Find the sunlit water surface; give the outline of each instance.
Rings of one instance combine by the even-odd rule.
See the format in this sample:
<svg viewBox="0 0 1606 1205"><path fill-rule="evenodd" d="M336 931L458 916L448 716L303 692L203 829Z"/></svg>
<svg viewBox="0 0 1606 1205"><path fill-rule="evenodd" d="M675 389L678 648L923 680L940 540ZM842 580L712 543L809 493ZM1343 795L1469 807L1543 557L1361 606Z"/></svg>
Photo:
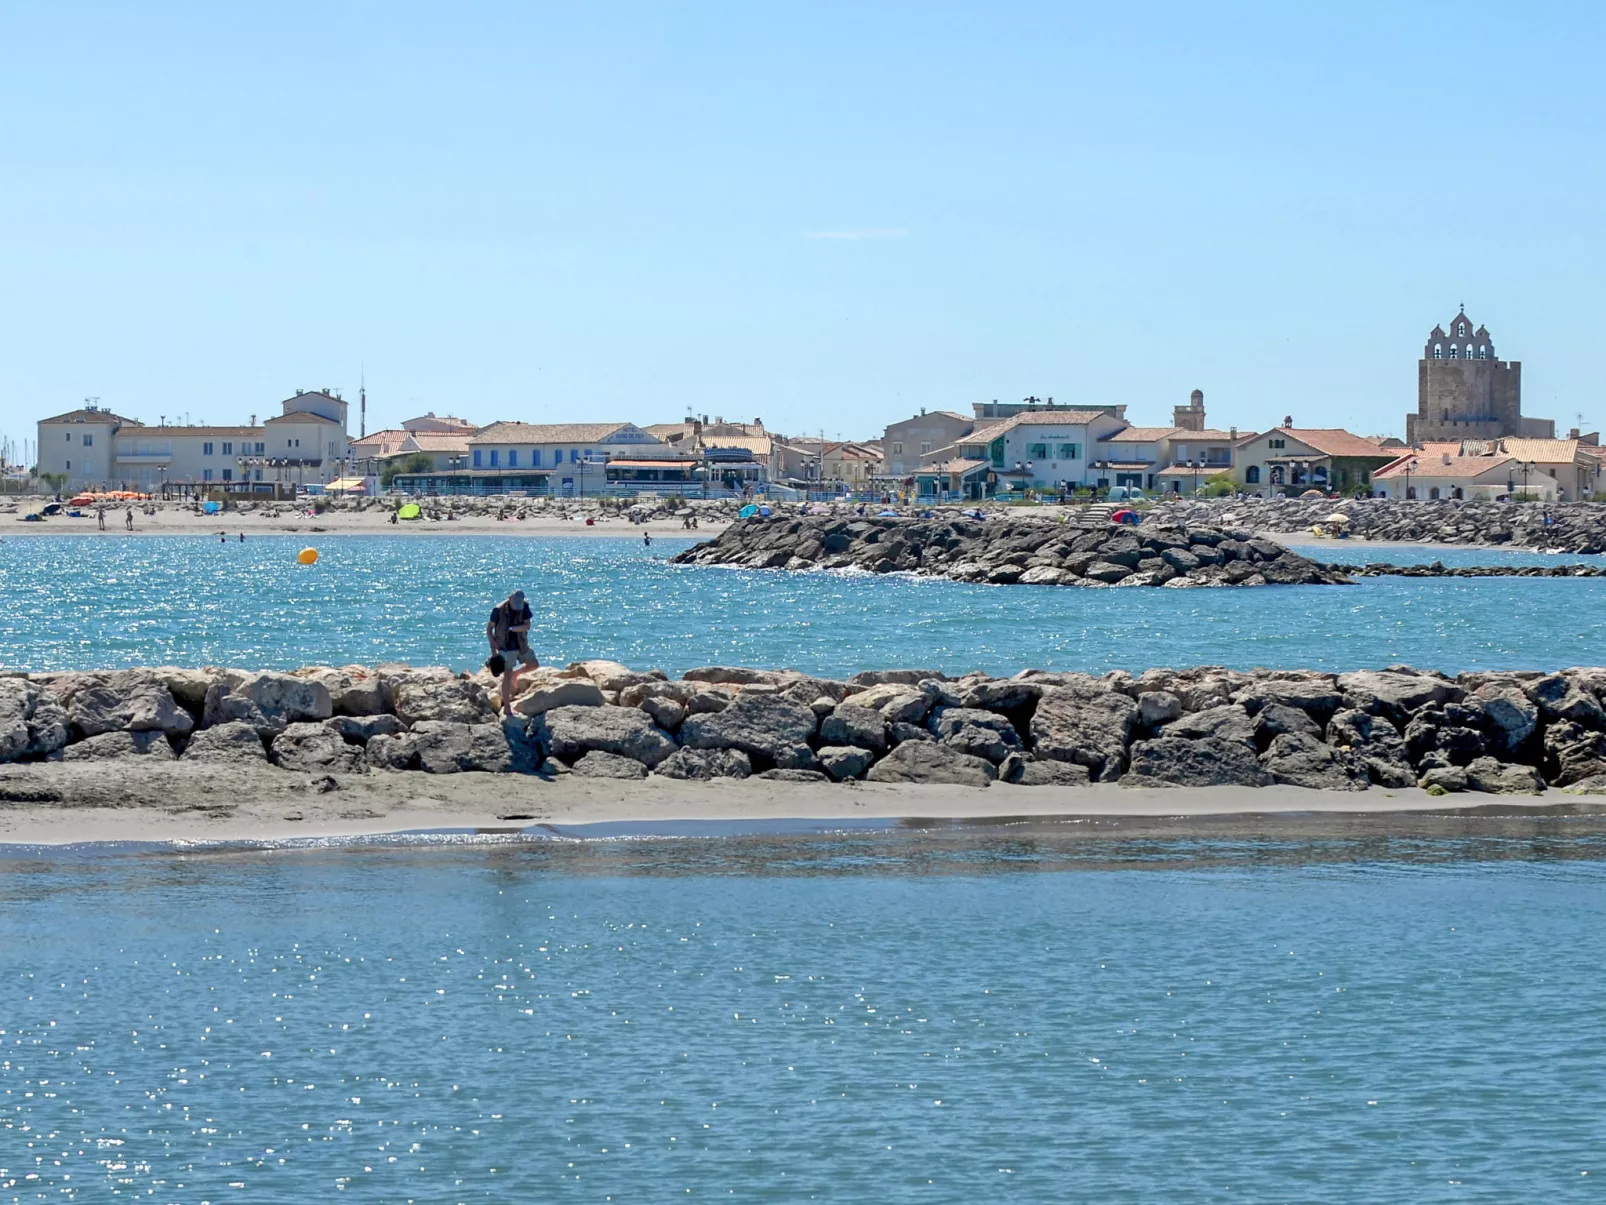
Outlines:
<svg viewBox="0 0 1606 1205"><path fill-rule="evenodd" d="M314 536L257 537L225 545L194 537L34 537L0 541L0 666L37 670L166 663L286 667L394 660L467 668L482 661L488 609L516 586L528 591L537 617L532 643L547 662L603 657L674 671L705 664L784 666L829 676L898 665L1011 673L1027 667L1102 670L1196 664L1347 669L1403 662L1446 671L1606 663L1606 580L1368 579L1355 586L1193 591L996 587L902 577L676 567L665 559L688 541L573 538L411 537L322 537L316 566L298 566L294 554ZM1402 555L1328 543L1310 547L1315 554L1336 558L1557 563L1541 555L1434 547Z"/></svg>
<svg viewBox="0 0 1606 1205"><path fill-rule="evenodd" d="M377 1201L820 1201L1423 1202L1596 1201L1605 1170L1606 848L1599 825L1550 816L1485 832L1469 821L1421 822L1399 834L1351 819L1308 841L1219 832L1075 835L1049 824L664 839L530 840L265 851L0 850L0 1201L44 1201Z"/></svg>

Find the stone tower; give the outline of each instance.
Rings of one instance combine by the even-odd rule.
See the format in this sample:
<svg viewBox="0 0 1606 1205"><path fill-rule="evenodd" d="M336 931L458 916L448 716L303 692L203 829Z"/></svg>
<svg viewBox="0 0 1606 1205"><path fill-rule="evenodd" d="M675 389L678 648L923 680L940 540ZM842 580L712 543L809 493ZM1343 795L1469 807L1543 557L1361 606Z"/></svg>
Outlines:
<svg viewBox="0 0 1606 1205"><path fill-rule="evenodd" d="M1173 408L1173 427L1189 431L1201 431L1206 430L1203 391L1196 389L1191 392L1189 406L1177 406Z"/></svg>
<svg viewBox="0 0 1606 1205"><path fill-rule="evenodd" d="M1435 326L1428 337L1419 365L1418 412L1406 415L1406 442L1415 445L1427 440L1495 439L1539 433L1540 420L1527 420L1527 430L1521 415L1521 362L1498 360L1487 328L1473 324L1462 309L1447 327Z"/></svg>

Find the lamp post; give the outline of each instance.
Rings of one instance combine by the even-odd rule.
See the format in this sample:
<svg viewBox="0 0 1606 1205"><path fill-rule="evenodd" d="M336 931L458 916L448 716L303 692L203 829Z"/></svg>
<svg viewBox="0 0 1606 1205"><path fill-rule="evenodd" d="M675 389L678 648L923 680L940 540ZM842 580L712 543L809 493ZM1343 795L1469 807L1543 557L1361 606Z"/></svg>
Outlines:
<svg viewBox="0 0 1606 1205"><path fill-rule="evenodd" d="M1524 462L1522 466L1523 480L1523 493L1526 497L1528 493L1528 485L1529 473L1533 466L1531 462Z"/></svg>
<svg viewBox="0 0 1606 1205"><path fill-rule="evenodd" d="M1413 458L1406 462L1405 467L1405 498L1408 500L1412 498L1410 482L1410 476L1412 469L1418 465L1417 459Z"/></svg>
<svg viewBox="0 0 1606 1205"><path fill-rule="evenodd" d="M1199 492L1199 477L1200 465L1198 457L1192 457L1189 461L1189 465L1192 471L1194 480L1193 495L1196 499Z"/></svg>

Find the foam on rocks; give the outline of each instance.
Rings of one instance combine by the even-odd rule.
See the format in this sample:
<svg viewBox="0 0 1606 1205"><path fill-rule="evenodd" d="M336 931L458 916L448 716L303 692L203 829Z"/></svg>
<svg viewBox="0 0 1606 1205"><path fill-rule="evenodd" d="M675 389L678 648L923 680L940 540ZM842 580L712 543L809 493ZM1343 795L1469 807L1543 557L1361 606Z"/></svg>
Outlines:
<svg viewBox="0 0 1606 1205"><path fill-rule="evenodd" d="M468 773L699 780L759 777L776 781L1042 785L1112 782L1137 786L1287 785L1345 791L1421 786L1449 792L1538 793L1550 787L1606 792L1606 668L1465 673L1453 678L1404 666L1337 674L1308 671L1233 671L1217 667L1090 675L1030 670L1006 679L919 669L867 671L843 682L788 671L714 666L690 670L679 680L602 660L532 673L521 700L570 700L498 718L494 677L403 665L316 667L285 673L164 668L0 676L0 762L116 761L131 769L141 759L250 765L256 773L319 776Z"/></svg>

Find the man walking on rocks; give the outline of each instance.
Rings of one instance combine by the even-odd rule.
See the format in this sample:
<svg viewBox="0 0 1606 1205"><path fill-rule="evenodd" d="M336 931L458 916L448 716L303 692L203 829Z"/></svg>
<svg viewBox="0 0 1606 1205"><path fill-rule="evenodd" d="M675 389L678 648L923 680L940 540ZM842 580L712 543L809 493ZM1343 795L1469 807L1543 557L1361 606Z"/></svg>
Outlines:
<svg viewBox="0 0 1606 1205"><path fill-rule="evenodd" d="M502 663L500 693L503 715L511 715L511 704L516 692L518 678L528 670L539 667L539 662L528 645L528 633L533 621L533 614L522 591L514 590L505 601L493 609L486 631L491 647L493 662L499 659Z"/></svg>

